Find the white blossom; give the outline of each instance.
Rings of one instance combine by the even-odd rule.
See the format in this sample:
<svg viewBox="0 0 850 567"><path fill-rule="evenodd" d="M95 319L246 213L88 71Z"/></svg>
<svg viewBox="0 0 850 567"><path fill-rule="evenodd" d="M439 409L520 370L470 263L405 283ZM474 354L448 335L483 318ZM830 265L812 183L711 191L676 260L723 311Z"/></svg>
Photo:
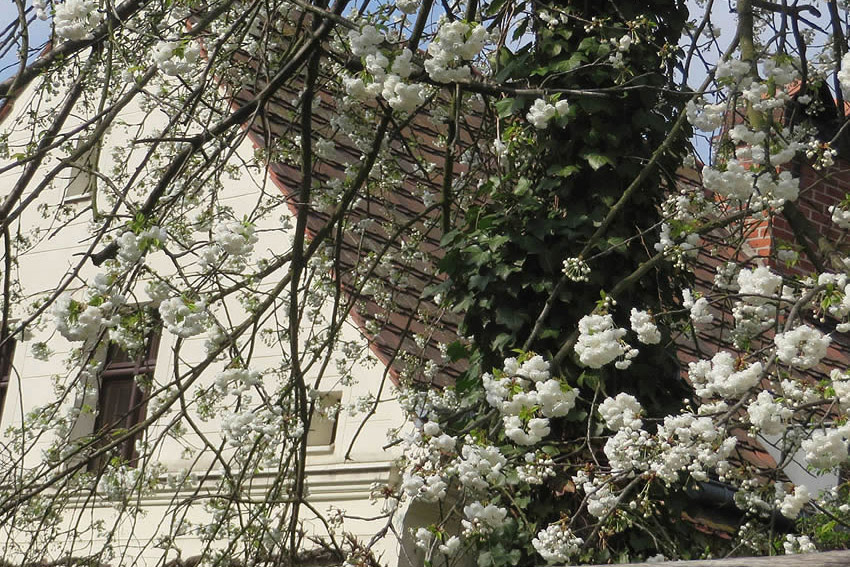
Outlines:
<svg viewBox="0 0 850 567"><path fill-rule="evenodd" d="M99 25L103 19L103 15L98 9L100 3L96 0L65 0L64 2L54 4L55 10L54 21L54 29L57 36L66 40L78 41L92 39L92 30ZM40 12L44 12L43 6Z"/></svg>
<svg viewBox="0 0 850 567"><path fill-rule="evenodd" d="M540 407L540 412L546 417L562 417L567 415L574 407L579 391L570 387L556 379L550 379L544 382L538 382L534 385L537 391L537 400Z"/></svg>
<svg viewBox="0 0 850 567"><path fill-rule="evenodd" d="M38 18L43 21L48 19L47 6L46 0L33 0L32 5L36 12Z"/></svg>
<svg viewBox="0 0 850 567"><path fill-rule="evenodd" d="M832 381L832 387L838 402L842 409L846 411L850 408L850 376L838 369L833 369L830 373L830 378Z"/></svg>
<svg viewBox="0 0 850 567"><path fill-rule="evenodd" d="M456 445L456 438L444 433L443 434L430 438L429 444L433 450L446 453L453 451Z"/></svg>
<svg viewBox="0 0 850 567"><path fill-rule="evenodd" d="M391 72L397 75L402 79L408 78L414 70L412 62L413 53L409 49L405 48L401 53L394 58L391 68Z"/></svg>
<svg viewBox="0 0 850 567"><path fill-rule="evenodd" d="M792 534L787 534L783 543L783 548L786 554L813 553L817 551L816 547L809 537L805 535L796 536Z"/></svg>
<svg viewBox="0 0 850 567"><path fill-rule="evenodd" d="M708 166L703 169L703 183L706 188L722 196L746 201L753 193L755 181L753 174L743 165L734 159L727 160L725 172Z"/></svg>
<svg viewBox="0 0 850 567"><path fill-rule="evenodd" d="M846 460L848 456L847 432L846 428L833 428L819 429L812 432L811 437L802 441L801 447L806 453L805 457L809 464L818 469L828 470L837 466Z"/></svg>
<svg viewBox="0 0 850 567"><path fill-rule="evenodd" d="M723 104L710 104L700 103L699 106L692 100L687 103L686 107L687 119L694 127L705 132L712 132L721 126L724 118L727 114L727 105Z"/></svg>
<svg viewBox="0 0 850 567"><path fill-rule="evenodd" d="M702 360L689 363L688 375L694 385L699 396L706 397L716 394L726 397L734 397L744 393L756 385L761 377L763 368L761 362L755 362L746 367L737 364L734 356L726 351L715 354L711 361Z"/></svg>
<svg viewBox="0 0 850 567"><path fill-rule="evenodd" d="M516 467L517 479L530 485L542 485L546 479L555 475L555 462L547 455L541 451L526 453L524 459L525 463Z"/></svg>
<svg viewBox="0 0 850 567"><path fill-rule="evenodd" d="M532 544L537 552L547 563L569 563L574 555L578 553L583 543L582 538L576 537L569 528L560 523L558 524L552 524L537 533L536 537L532 539Z"/></svg>
<svg viewBox="0 0 850 567"><path fill-rule="evenodd" d="M579 322L579 328L580 334L575 346L575 350L583 364L592 368L600 368L626 353L622 338L626 333L626 329L616 328L611 315L586 315Z"/></svg>
<svg viewBox="0 0 850 567"><path fill-rule="evenodd" d="M600 519L606 516L617 505L617 495L612 492L609 484L604 484L597 486L591 482L587 482L583 484L583 488L587 496L587 511L596 518Z"/></svg>
<svg viewBox="0 0 850 567"><path fill-rule="evenodd" d="M180 337L187 338L203 333L207 329L208 316L205 302L201 301L193 302L188 302L182 297L173 297L162 302L159 307L160 316L164 326L168 331Z"/></svg>
<svg viewBox="0 0 850 567"><path fill-rule="evenodd" d="M792 493L785 494L783 489L783 497L779 505L780 511L782 515L790 519L796 519L802 509L811 499L811 495L807 487L803 485L797 485ZM777 483L777 489L782 488L782 483Z"/></svg>
<svg viewBox="0 0 850 567"><path fill-rule="evenodd" d="M831 219L839 228L846 229L850 229L850 210L835 206L830 206L828 209L831 215ZM849 68L847 72L850 72Z"/></svg>
<svg viewBox="0 0 850 567"><path fill-rule="evenodd" d="M643 424L639 417L642 412L642 408L640 404L634 396L622 392L613 398L606 398L599 406L599 411L609 429L616 431L626 428L637 430L641 428Z"/></svg>
<svg viewBox="0 0 850 567"><path fill-rule="evenodd" d="M472 490L485 490L491 486L501 484L504 480L503 468L508 461L498 448L494 446L481 446L474 444L471 437L467 437L461 449L461 455L453 461L448 469L451 473L456 474L463 485Z"/></svg>
<svg viewBox="0 0 850 567"><path fill-rule="evenodd" d="M503 422L505 429L505 435L519 445L527 446L537 444L550 433L549 420L546 418L532 418L525 424L519 416L513 415L507 415L503 417Z"/></svg>
<svg viewBox="0 0 850 567"><path fill-rule="evenodd" d="M105 330L118 324L119 320L117 314L113 313L114 309L121 305L109 300L104 301L98 305L85 304L74 300L67 294L62 294L52 305L51 310L56 328L63 337L70 341L79 341L84 342L97 340Z"/></svg>
<svg viewBox="0 0 850 567"><path fill-rule="evenodd" d="M416 547L424 550L428 549L433 541L434 535L430 530L424 527L417 528L415 535Z"/></svg>
<svg viewBox="0 0 850 567"><path fill-rule="evenodd" d="M384 35L373 25L367 25L358 30L349 31L348 36L350 46L353 54L359 57L364 57L377 52L378 47L385 39Z"/></svg>
<svg viewBox="0 0 850 567"><path fill-rule="evenodd" d="M537 98L530 108L526 116L529 122L537 129L545 129L553 118L566 115L569 109L569 103L565 100L557 100L554 105L541 98Z"/></svg>
<svg viewBox="0 0 850 567"><path fill-rule="evenodd" d="M846 53L841 60L841 68L837 75L842 91L846 97L850 97L850 53Z"/></svg>
<svg viewBox="0 0 850 567"><path fill-rule="evenodd" d="M463 510L465 518L462 522L463 527L468 534L481 533L489 533L496 529L500 529L503 525L507 516L507 509L491 504L483 505L479 500L465 506Z"/></svg>
<svg viewBox="0 0 850 567"><path fill-rule="evenodd" d="M535 382L539 382L548 380L550 376L549 368L549 364L541 355L535 355L524 362L513 372L519 376ZM511 359L505 360L505 371L508 372L509 365L512 365Z"/></svg>
<svg viewBox="0 0 850 567"><path fill-rule="evenodd" d="M168 236L166 231L162 227L154 226L143 231L137 235L131 231L126 231L117 239L118 247L118 257L122 263L129 266L135 263L147 252L151 249L162 246Z"/></svg>
<svg viewBox="0 0 850 567"><path fill-rule="evenodd" d="M488 37L486 29L480 25L471 25L461 20L456 20L452 22L442 22L436 36L429 45L427 51L429 56L424 63L426 72L436 82L447 83L468 80L471 76L471 68L462 62L471 60L481 52Z"/></svg>
<svg viewBox="0 0 850 567"><path fill-rule="evenodd" d="M451 557L457 554L461 547L461 539L457 536L452 536L447 539L445 543L438 546L438 551L442 554L448 557Z"/></svg>
<svg viewBox="0 0 850 567"><path fill-rule="evenodd" d="M419 498L425 502L436 502L445 498L448 486L441 476L437 474L428 476L425 480L425 485L420 493Z"/></svg>
<svg viewBox="0 0 850 567"><path fill-rule="evenodd" d="M774 337L774 342L777 348L777 357L783 362L802 370L806 370L815 367L826 355L832 338L807 325L802 325L787 332L777 333Z"/></svg>
<svg viewBox="0 0 850 567"><path fill-rule="evenodd" d="M658 344L661 340L661 334L654 322L651 315L647 311L642 311L632 308L630 315L630 322L632 329L638 336L638 340L645 344Z"/></svg>
<svg viewBox="0 0 850 567"><path fill-rule="evenodd" d="M213 241L227 254L238 257L245 257L251 254L258 238L255 234L255 228L253 224L248 222L233 222L224 222L217 225L214 231Z"/></svg>
<svg viewBox="0 0 850 567"><path fill-rule="evenodd" d="M748 269L741 269L737 277L737 281L739 288L739 293L744 296L749 296L744 299L749 303L755 305L761 305L773 298L781 291L782 277L771 272L769 268L762 266L752 270Z"/></svg>
<svg viewBox="0 0 850 567"><path fill-rule="evenodd" d="M438 423L434 421L429 421L423 425L423 432L425 435L434 436L440 435L441 429Z"/></svg>
<svg viewBox="0 0 850 567"><path fill-rule="evenodd" d="M712 313L710 312L708 298L701 297L694 301L691 291L687 289L682 289L683 301L683 306L690 311L690 318L695 326L703 326L712 323L714 318Z"/></svg>
<svg viewBox="0 0 850 567"><path fill-rule="evenodd" d="M197 61L200 54L200 46L194 39L186 42L170 41L164 41L157 44L153 52L153 59L156 64L166 75L175 76L180 76L189 74Z"/></svg>
<svg viewBox="0 0 850 567"><path fill-rule="evenodd" d="M776 402L772 394L766 390L762 390L758 395L755 401L751 402L747 408L747 412L752 425L757 428L765 435L780 435L786 430L787 426L786 422L793 416L793 410L780 403Z"/></svg>
<svg viewBox="0 0 850 567"><path fill-rule="evenodd" d="M628 428L620 428L616 434L607 440L603 449L613 472L630 472L634 470L644 470L648 463L648 457L654 448L655 444L647 431Z"/></svg>
<svg viewBox="0 0 850 567"><path fill-rule="evenodd" d="M724 430L707 417L685 413L680 415L666 417L662 425L658 428L657 437L659 441L660 451L658 455L653 461L650 468L665 482L671 483L676 481L680 472L687 471L695 480L702 481L708 480L708 474L725 461L736 446L736 438L727 437Z"/></svg>
<svg viewBox="0 0 850 567"><path fill-rule="evenodd" d="M259 384L261 380L261 376L258 372L240 368L230 368L222 371L215 378L214 382L218 390L224 393L228 392L238 394L246 391Z"/></svg>

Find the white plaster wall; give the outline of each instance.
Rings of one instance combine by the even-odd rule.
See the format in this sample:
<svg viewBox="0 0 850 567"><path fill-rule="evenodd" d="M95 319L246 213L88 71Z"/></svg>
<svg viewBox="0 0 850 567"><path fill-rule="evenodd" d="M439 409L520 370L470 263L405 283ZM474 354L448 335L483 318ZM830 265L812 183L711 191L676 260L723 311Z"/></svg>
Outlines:
<svg viewBox="0 0 850 567"><path fill-rule="evenodd" d="M308 483L311 503L321 512L331 506L345 510L351 517L368 518L381 514L380 505L369 502L371 484L389 482L395 453L385 448L387 430L402 425L405 419L390 387L385 387L379 411L366 423L355 442L354 437L363 420L363 414L339 413L335 444L308 449ZM78 255L89 247L91 213L84 211L89 202L84 199L70 205L71 217L62 221L42 218L33 206L20 219L21 230L44 229L41 239L21 258L14 277L19 278L28 300L15 307L15 317L26 317L28 305L50 293L65 274L81 259ZM21 423L25 414L54 400L54 383L61 382L67 371L63 364L73 346L47 325L31 330L27 339L18 343L14 359L14 372L5 402L0 430ZM140 503L146 514L135 526L122 525L117 528L118 539L128 554L121 563L135 556L158 558L160 551L144 544L164 530L160 526L170 503L182 495L163 490ZM355 367L356 385L342 388L332 364L319 389L325 391L341 391L343 408L371 392L376 393L382 380L387 380L384 366L373 357L369 363ZM262 172L244 171L241 179L226 179L221 202L232 207L237 219L254 207L262 184L268 192L278 191ZM192 469L204 472L211 464L211 458L187 459L179 442L169 438L158 446L158 460L170 471ZM92 502L76 502L68 507L68 525L78 522L114 521L114 504L97 498ZM161 341L154 382L164 384L173 370L175 337L164 331ZM292 234L282 234L277 225L257 226L261 236L255 250L287 251ZM205 357L203 335L184 341L179 367L184 370ZM281 358L277 346L267 347L260 340L251 365L256 371L274 367ZM367 541L384 523L355 520L346 522L346 528ZM28 449L25 466L32 466L40 461L51 440L42 438ZM113 129L101 157L102 172L111 169L109 145L125 143L118 127ZM377 548L387 564L393 564L398 554L396 543L386 537ZM32 357L31 345L37 341L45 341L54 352L47 362ZM39 200L52 204L60 204L65 188L61 182L44 193ZM184 558L199 550L200 541L190 536L178 538ZM0 175L0 195L7 194L21 169ZM0 127L7 128L14 123L14 115L25 111L32 92L18 100L12 115ZM128 108L121 118L131 123L141 121L145 115L138 107ZM220 426L216 419L200 423L204 433L215 439ZM98 538L79 542L76 550L99 549L106 543ZM308 511L304 516L308 531L320 535L324 532ZM365 341L357 329L348 324L343 331L343 339ZM149 262L165 271L168 262L162 252L151 256ZM192 506L186 517L193 521L203 521L205 514L199 506ZM93 277L97 269L88 261L78 275L85 281ZM245 140L237 153L247 158L253 155L254 147ZM151 427L148 433L154 437L165 428L168 416ZM254 495L261 495L268 477L257 476ZM28 139L29 132L17 131L10 138L11 144ZM157 120L148 120L144 131L154 134ZM216 370L211 368L199 385L209 384ZM52 237L49 231L60 222L65 226ZM197 437L189 433L186 442L198 442ZM4 549L4 532L0 530L0 549ZM79 288L82 280L77 280L69 289ZM0 444L10 440L0 432ZM41 167L46 171L55 161ZM66 406L79 400L67 399ZM270 288L274 281L263 284Z"/></svg>

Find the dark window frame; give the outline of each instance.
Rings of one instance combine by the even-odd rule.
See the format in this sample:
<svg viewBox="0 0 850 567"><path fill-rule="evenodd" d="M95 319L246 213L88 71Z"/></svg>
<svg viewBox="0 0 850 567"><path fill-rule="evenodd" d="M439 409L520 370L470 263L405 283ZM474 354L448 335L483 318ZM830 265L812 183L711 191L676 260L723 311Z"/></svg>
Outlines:
<svg viewBox="0 0 850 567"><path fill-rule="evenodd" d="M7 337L6 341L0 346L0 423L2 420L6 399L13 368L13 360L17 341L11 337Z"/></svg>
<svg viewBox="0 0 850 567"><path fill-rule="evenodd" d="M152 378L155 369L161 335L161 331L158 326L150 332L146 339L145 347L133 358L116 344L111 342L108 348L103 370L99 376L97 410L94 426L94 434L99 438L95 444L98 448L112 441L114 431L124 433L145 420L149 393L138 384L136 376L147 376ZM144 435L142 429L123 441L110 452L89 460L88 470L92 472L101 471L107 462L107 457L119 457L130 466L136 466L138 459L135 443Z"/></svg>
<svg viewBox="0 0 850 567"><path fill-rule="evenodd" d="M311 418L311 426L307 433L306 444L308 448L319 448L332 446L336 443L336 439L341 409L342 392L338 391L327 391L320 394L316 403L316 407ZM336 409L332 415L325 416L319 413L319 405L336 406ZM326 427L329 423L330 427L329 437L327 440L319 435L320 432L316 426L320 424Z"/></svg>

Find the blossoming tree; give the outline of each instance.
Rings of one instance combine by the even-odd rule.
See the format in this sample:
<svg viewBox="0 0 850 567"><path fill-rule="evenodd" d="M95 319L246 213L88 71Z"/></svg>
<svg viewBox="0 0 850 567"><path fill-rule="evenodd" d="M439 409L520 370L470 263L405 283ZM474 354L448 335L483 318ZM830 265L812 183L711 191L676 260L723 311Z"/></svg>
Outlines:
<svg viewBox="0 0 850 567"><path fill-rule="evenodd" d="M850 89L844 7L738 0L736 33L724 44L709 2L695 14L678 0L492 2L240 0L17 0L0 45L19 59L0 88L3 256L1 404L17 379L19 412L4 419L0 461L0 537L5 555L22 563L62 558L74 563L183 562L192 550L194 564L273 564L301 560L312 546L349 565L381 564L375 543L398 535L403 541L399 563L512 565L801 552L846 546L850 496L838 473L848 460L850 377L846 370L850 267L843 235L849 226L845 89ZM410 419L397 421L386 448L399 454L400 480L373 487L381 507L371 538L356 538L311 503L307 489L310 428L337 411L324 392L354 385L376 353L386 370L344 409L362 421L350 443L391 404L400 404ZM28 404L15 343L46 364L64 352L49 402ZM147 498L173 491L156 528L144 527ZM47 265L41 254L56 241L69 243L64 266ZM711 158L696 164L694 130L710 137ZM36 18L50 22L50 41L36 46L30 32ZM167 338L170 369L156 363L159 337ZM175 446L184 453L179 471L162 460ZM106 504L114 510L108 521L91 511Z"/></svg>

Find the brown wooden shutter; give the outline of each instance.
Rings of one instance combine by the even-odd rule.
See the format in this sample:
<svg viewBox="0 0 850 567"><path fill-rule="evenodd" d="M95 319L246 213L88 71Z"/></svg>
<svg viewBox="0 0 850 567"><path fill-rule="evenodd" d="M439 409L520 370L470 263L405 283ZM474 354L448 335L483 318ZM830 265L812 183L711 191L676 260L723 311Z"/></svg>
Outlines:
<svg viewBox="0 0 850 567"><path fill-rule="evenodd" d="M5 401L12 371L12 365L16 342L10 336L0 348L0 420L2 420L3 410L5 405Z"/></svg>
<svg viewBox="0 0 850 567"><path fill-rule="evenodd" d="M97 445L102 446L112 441L115 436L124 434L130 429L144 420L146 416L146 405L148 394L138 384L135 377L139 375L153 375L159 343L159 331L148 337L146 348L134 358L116 344L110 344L104 369L101 374L98 398L98 408L94 432L100 439ZM136 464L137 456L135 449L136 441L141 438L143 432L139 431L119 444L108 457L119 457L132 467ZM108 461L107 454L89 461L89 471L99 471Z"/></svg>

